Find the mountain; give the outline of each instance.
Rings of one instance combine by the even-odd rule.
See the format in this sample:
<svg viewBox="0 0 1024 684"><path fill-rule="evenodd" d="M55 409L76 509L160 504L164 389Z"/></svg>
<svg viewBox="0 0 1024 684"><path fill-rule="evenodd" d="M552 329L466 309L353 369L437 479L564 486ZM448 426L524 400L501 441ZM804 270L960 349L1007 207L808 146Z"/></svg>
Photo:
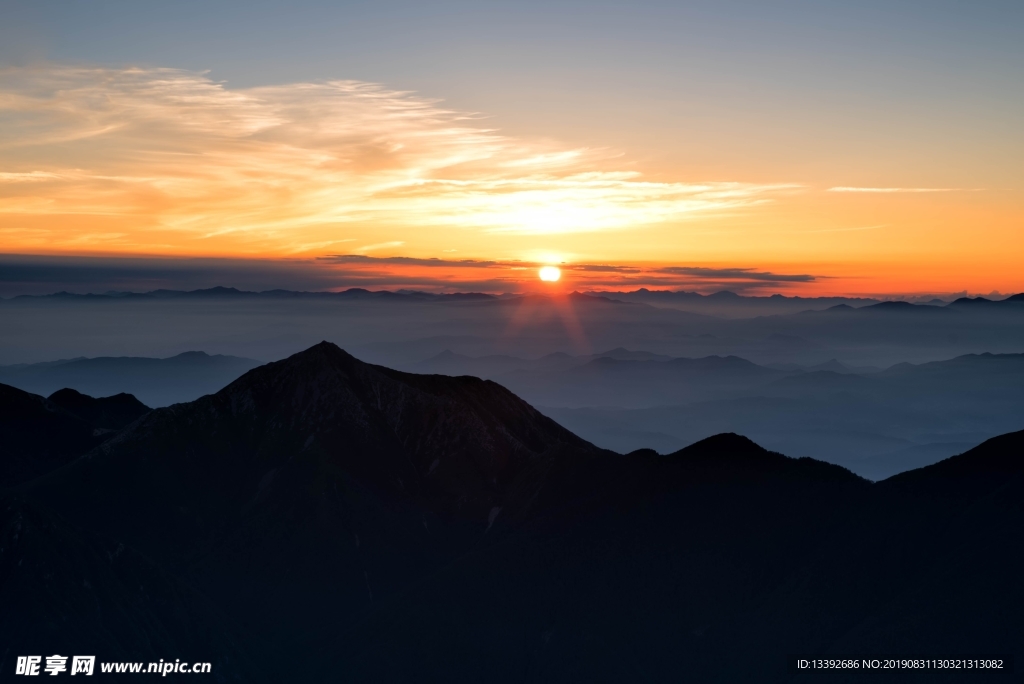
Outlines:
<svg viewBox="0 0 1024 684"><path fill-rule="evenodd" d="M551 374L540 379L551 384L524 388L509 381L508 385L542 407L545 413L596 445L622 452L648 446L667 453L720 432L739 432L772 449L795 456L808 456L836 463L874 481L941 460L989 438L1021 428L1024 409L1024 354L975 354L923 364L898 364L880 372L861 374L800 370L783 373L781 378L735 385L731 396L721 391L729 386L712 375L702 379L679 379L680 387L671 388L673 377L667 370L659 377L637 373L616 383L611 375L602 388L581 384L562 391L565 375ZM618 386L624 401L634 396L664 397L663 405L623 408L598 402L612 396Z"/></svg>
<svg viewBox="0 0 1024 684"><path fill-rule="evenodd" d="M520 534L446 568L342 635L336 644L358 679L376 674L390 682L410 682L440 672L451 681L626 681L791 682L786 655L903 654L955 655L993 653L1019 662L1024 624L1024 595L1017 579L1024 568L1024 551L1014 541L1024 528L1020 504L1024 479L1024 432L1003 436L945 462L871 486L838 468L807 459L786 459L735 436L721 435L660 459L636 455L637 463L592 500L532 524ZM928 681L966 681L962 672L936 673ZM907 681L902 673L874 673L880 681Z"/></svg>
<svg viewBox="0 0 1024 684"><path fill-rule="evenodd" d="M611 457L563 429L500 386L474 378L412 375L362 363L333 345L324 342L290 358L254 369L212 396L152 411L84 458L30 485L32 499L85 527L138 551L203 594L220 597L217 604L246 627L250 642L272 647L274 662L284 673L298 650L305 652L368 612L381 600L534 514L550 497L544 486L551 472L585 459Z"/></svg>
<svg viewBox="0 0 1024 684"><path fill-rule="evenodd" d="M359 681L376 675L388 682L411 682L440 672L451 681L670 681L686 675L711 626L741 614L789 576L814 552L806 540L821 538L871 485L837 466L770 453L738 435L720 435L665 457L639 452L614 468L584 470L573 475L587 480L587 495L531 523L515 535L490 548L459 560L392 601L359 626L343 633L334 645Z"/></svg>
<svg viewBox="0 0 1024 684"><path fill-rule="evenodd" d="M1018 538L1023 530L1024 432L1009 434L939 464L874 484L832 463L777 454L735 434L721 434L662 457L648 448L620 456L578 438L497 383L476 378L410 374L366 363L325 342L281 361L254 368L215 394L148 412L81 457L0 497L0 572L0 634L23 648L46 641L48 649L95 648L100 659L211 656L222 679L248 681L251 668L270 681L666 681L788 681L786 654L956 652L981 649L1024 657L1024 598L1017 579L1024 565ZM35 613L26 597L45 596L46 608ZM744 363L721 358L702 363L742 368Z"/></svg>
<svg viewBox="0 0 1024 684"><path fill-rule="evenodd" d="M593 292L593 294L623 301L640 302L660 307L671 308L729 318L743 318L748 317L793 314L809 310L820 310L838 306L851 308L875 304L879 300L873 299L838 297L825 297L811 298L795 296L791 297L778 294L767 296L747 296L725 291L705 295L695 292L650 290L643 288L630 292Z"/></svg>
<svg viewBox="0 0 1024 684"><path fill-rule="evenodd" d="M81 358L43 363L0 366L0 381L30 392L47 395L63 388L70 388L91 396L107 396L122 393L133 394L146 404L152 406L162 406L192 400L215 391L261 363L251 359L192 351L164 359L140 357L111 357Z"/></svg>
<svg viewBox="0 0 1024 684"><path fill-rule="evenodd" d="M903 473L873 486L861 509L835 529L810 562L742 620L723 629L719 648L709 652L709 662L729 651L728 643L745 643L751 657L744 661L732 660L722 679L732 676L734 681L758 677L756 664L777 653L814 653L823 657L848 653L1003 654L1020 662L1024 631L1024 596L1018 579L1024 570L1024 550L1014 541L1024 529L1024 431L996 437L969 451L925 468ZM928 681L975 681L960 672L935 673ZM836 681L861 681L856 677L839 677ZM905 681L894 675L884 681ZM1013 680L1006 672L1001 679Z"/></svg>
<svg viewBox="0 0 1024 684"><path fill-rule="evenodd" d="M673 357L739 356L761 365L781 363L811 366L835 358L847 365L886 367L902 361L921 362L976 352L1020 352L1019 341L1024 333L1024 310L1007 299L995 306L909 306L893 310L868 306L873 300L853 302L846 308L813 310L829 302L794 298L695 297L713 308L696 313L641 300L625 301L617 295L519 296L433 295L352 290L344 293L274 292L251 294L220 291L186 296L124 295L25 297L0 300L4 325L0 327L0 364L78 357L109 357L129 348L136 356L157 357L191 348L259 359L281 359L322 339L332 339L365 360L402 369L446 350L470 357L502 355L535 359L554 353L585 356L620 347ZM96 396L130 391L150 406L194 399L200 394L182 395L159 401L134 387L86 387L64 382L43 387L21 387L45 395L66 386ZM12 377L0 371L0 382L19 386ZM730 302L753 306L747 311L731 308Z"/></svg>
<svg viewBox="0 0 1024 684"><path fill-rule="evenodd" d="M100 430L119 430L151 410L131 394L121 393L109 397L95 398L72 389L66 388L49 395L48 400L68 412L84 420Z"/></svg>
<svg viewBox="0 0 1024 684"><path fill-rule="evenodd" d="M34 478L66 463L108 439L114 431L150 410L130 395L120 395L103 399L95 399L70 390L61 390L48 399L0 383L0 489Z"/></svg>
<svg viewBox="0 0 1024 684"><path fill-rule="evenodd" d="M14 679L16 655L96 654L98 661L132 661L157 662L163 658L185 657L188 661L212 663L214 673L229 674L220 681L267 682L267 676L246 646L240 643L237 627L210 600L162 569L137 551L97 534L82 531L52 511L15 495L0 497L0 639L0 680Z"/></svg>
<svg viewBox="0 0 1024 684"><path fill-rule="evenodd" d="M971 307L1010 306L1018 304L1024 301L1024 293L1008 296L1001 300L994 300L983 297L961 297L951 302L946 306L955 307L962 307L966 306Z"/></svg>

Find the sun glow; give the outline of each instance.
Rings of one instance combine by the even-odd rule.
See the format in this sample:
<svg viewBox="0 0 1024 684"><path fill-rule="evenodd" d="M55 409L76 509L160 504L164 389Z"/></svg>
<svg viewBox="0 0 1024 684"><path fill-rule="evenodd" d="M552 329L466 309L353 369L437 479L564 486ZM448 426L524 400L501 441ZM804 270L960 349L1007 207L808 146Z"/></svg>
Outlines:
<svg viewBox="0 0 1024 684"><path fill-rule="evenodd" d="M559 281L561 274L560 269L554 266L545 266L539 269L539 276L542 281L552 282Z"/></svg>

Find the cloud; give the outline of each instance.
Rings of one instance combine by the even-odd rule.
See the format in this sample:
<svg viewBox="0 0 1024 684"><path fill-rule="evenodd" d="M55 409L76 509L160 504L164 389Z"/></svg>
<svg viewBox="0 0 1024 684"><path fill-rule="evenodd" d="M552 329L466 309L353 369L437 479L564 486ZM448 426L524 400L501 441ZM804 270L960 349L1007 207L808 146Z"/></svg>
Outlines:
<svg viewBox="0 0 1024 684"><path fill-rule="evenodd" d="M784 184L653 182L628 169L614 152L513 138L483 126L477 117L441 107L436 101L371 83L347 80L232 89L202 73L162 68L107 68L48 64L0 70L0 233L8 248L21 251L66 249L189 254L294 254L323 252L343 240L366 242L365 252L379 245L381 233L407 244L412 234L452 245L461 230L498 234L547 234L630 229L757 206L799 186Z"/></svg>
<svg viewBox="0 0 1024 684"><path fill-rule="evenodd" d="M378 243L367 245L358 248L354 251L363 252L374 251L384 249L389 249L401 246L406 243L403 241L391 241L387 242Z"/></svg>
<svg viewBox="0 0 1024 684"><path fill-rule="evenodd" d="M375 257L357 254L350 254L346 255L332 255L316 258L319 263L350 264L365 264L411 266L423 266L435 268L486 268L511 265L519 262L484 261L471 259L457 260L434 258L418 258L397 256L391 257Z"/></svg>
<svg viewBox="0 0 1024 684"><path fill-rule="evenodd" d="M860 187L839 186L828 188L827 192L860 193L934 193L960 191L965 190L962 188L915 188L893 187Z"/></svg>
<svg viewBox="0 0 1024 684"><path fill-rule="evenodd" d="M759 272L749 268L715 268L693 267L665 267L654 269L656 273L686 276L707 280L726 282L734 280L738 282L775 283L804 283L815 282L816 277L808 274L779 274L768 272Z"/></svg>
<svg viewBox="0 0 1024 684"><path fill-rule="evenodd" d="M255 291L282 289L305 291L339 290L354 287L373 289L414 289L437 292L527 292L540 287L537 272L543 262L430 259L396 256L378 257L356 254L312 258L262 259L87 257L0 255L0 297L24 294L47 294L60 291L103 293L111 290L141 292L159 289L187 290L223 286ZM726 289L738 292L774 292L818 281L816 276L801 274L780 274L748 268L664 267L631 265L573 263L561 264L564 286L572 290L635 290L642 287L713 292Z"/></svg>

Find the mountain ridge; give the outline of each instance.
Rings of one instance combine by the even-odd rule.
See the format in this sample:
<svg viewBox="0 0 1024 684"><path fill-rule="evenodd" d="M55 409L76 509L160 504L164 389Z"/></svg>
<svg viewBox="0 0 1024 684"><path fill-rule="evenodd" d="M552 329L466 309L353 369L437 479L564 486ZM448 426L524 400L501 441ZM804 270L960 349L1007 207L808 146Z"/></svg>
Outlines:
<svg viewBox="0 0 1024 684"><path fill-rule="evenodd" d="M738 434L718 434L662 457L647 449L624 456L597 448L549 419L504 387L478 378L411 374L365 363L324 341L286 359L252 369L215 394L146 413L85 455L0 497L11 545L18 521L36 515L41 543L24 547L27 566L103 585L108 607L133 606L120 626L147 620L166 640L204 653L218 647L277 681L318 680L330 673L374 681L673 680L685 674L706 681L785 681L782 653L823 652L847 643L853 653L872 646L890 623L904 626L891 647L920 646L911 629L989 620L992 646L1017 654L1024 627L990 597L1011 588L1024 557L1005 542L1020 525L1023 432L1006 435L941 464L874 484L837 465L773 452ZM106 642L84 637L75 643L131 658L144 652L128 630L102 631L102 614L79 609L93 589L60 579L48 608L37 617L25 610L12 585L0 584L0 606L17 606L19 645L61 641L53 620L73 615L78 635L103 634ZM1006 569L989 577L986 599L966 614L970 588L986 576L982 559L999 557ZM912 594L915 577L925 578L930 594L958 606L950 618ZM954 567L939 541L952 530L965 540L966 562ZM118 548L139 562L111 571L85 568ZM135 602L128 577L148 576L141 584L172 603ZM18 573L14 555L0 553L0 570ZM87 544L65 558L48 538L63 544ZM9 613L0 612L0 633L14 633ZM1001 537L970 533L993 521ZM829 622L822 627L815 605L830 606ZM17 587L37 586L33 575L20 573ZM955 569L959 585L942 579Z"/></svg>

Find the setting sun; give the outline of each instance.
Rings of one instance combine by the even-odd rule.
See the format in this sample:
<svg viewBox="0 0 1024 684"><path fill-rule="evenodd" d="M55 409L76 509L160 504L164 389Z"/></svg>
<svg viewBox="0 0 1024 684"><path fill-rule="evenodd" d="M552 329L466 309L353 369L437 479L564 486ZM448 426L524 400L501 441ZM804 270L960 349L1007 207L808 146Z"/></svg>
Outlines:
<svg viewBox="0 0 1024 684"><path fill-rule="evenodd" d="M554 282L559 280L561 274L560 269L554 266L545 266L539 269L539 276L542 281Z"/></svg>

